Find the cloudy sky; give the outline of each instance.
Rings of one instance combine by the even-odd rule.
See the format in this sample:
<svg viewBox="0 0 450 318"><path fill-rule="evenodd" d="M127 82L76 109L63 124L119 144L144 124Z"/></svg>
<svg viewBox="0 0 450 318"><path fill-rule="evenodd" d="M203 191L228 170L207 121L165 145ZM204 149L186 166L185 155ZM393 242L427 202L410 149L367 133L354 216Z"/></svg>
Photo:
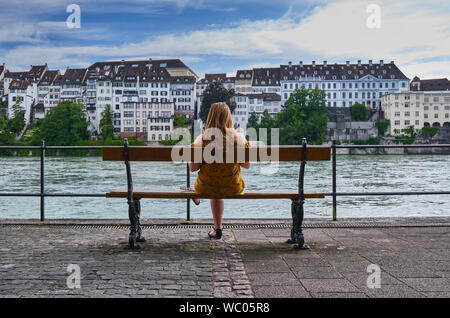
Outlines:
<svg viewBox="0 0 450 318"><path fill-rule="evenodd" d="M450 1L419 0L375 1L355 0L330 1L298 0L109 0L0 0L0 63L5 62L10 70L16 71L29 69L30 64L48 63L50 68L63 70L69 67L85 67L97 61L120 59L180 58L198 74L221 72L232 74L238 69L285 64L289 61L311 63L312 59L321 64L324 59L330 63L363 60L393 60L410 79L416 75L422 78L450 77ZM72 29L67 27L66 21L70 14L66 11L68 4L78 4L81 10L81 29ZM379 29L367 27L374 12L367 10L370 4L377 4L380 9Z"/></svg>

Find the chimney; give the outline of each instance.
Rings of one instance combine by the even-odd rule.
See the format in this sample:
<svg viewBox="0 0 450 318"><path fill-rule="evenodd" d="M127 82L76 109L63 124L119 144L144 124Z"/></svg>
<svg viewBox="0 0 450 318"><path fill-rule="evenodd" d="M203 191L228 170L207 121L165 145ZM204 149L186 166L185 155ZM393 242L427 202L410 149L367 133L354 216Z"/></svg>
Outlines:
<svg viewBox="0 0 450 318"><path fill-rule="evenodd" d="M303 61L300 61L299 64L301 68L303 65Z"/></svg>
<svg viewBox="0 0 450 318"><path fill-rule="evenodd" d="M346 66L349 67L350 65L350 61L346 61Z"/></svg>
<svg viewBox="0 0 450 318"><path fill-rule="evenodd" d="M315 61L312 61L312 66L315 67Z"/></svg>
<svg viewBox="0 0 450 318"><path fill-rule="evenodd" d="M394 64L394 61L389 62L392 64Z"/></svg>
<svg viewBox="0 0 450 318"><path fill-rule="evenodd" d="M292 62L290 61L288 63L290 68L292 66Z"/></svg>
<svg viewBox="0 0 450 318"><path fill-rule="evenodd" d="M372 60L369 60L369 66L372 66Z"/></svg>
<svg viewBox="0 0 450 318"><path fill-rule="evenodd" d="M358 67L361 67L361 60L358 60Z"/></svg>
<svg viewBox="0 0 450 318"><path fill-rule="evenodd" d="M325 59L323 62L323 66L326 67L327 66L327 62Z"/></svg>
<svg viewBox="0 0 450 318"><path fill-rule="evenodd" d="M384 66L384 61L382 60L380 60L380 66Z"/></svg>

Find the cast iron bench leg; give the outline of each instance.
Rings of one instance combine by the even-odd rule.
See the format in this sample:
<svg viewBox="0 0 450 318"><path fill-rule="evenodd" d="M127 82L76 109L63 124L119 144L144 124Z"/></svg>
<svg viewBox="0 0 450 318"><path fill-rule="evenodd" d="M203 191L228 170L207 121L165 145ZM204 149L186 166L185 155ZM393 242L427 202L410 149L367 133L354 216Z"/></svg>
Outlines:
<svg viewBox="0 0 450 318"><path fill-rule="evenodd" d="M136 245L136 242L145 242L145 238L141 236L142 232L140 225L140 199L135 199L131 201L128 201L129 209L130 230L129 239L129 243L128 247L132 249L140 247Z"/></svg>
<svg viewBox="0 0 450 318"><path fill-rule="evenodd" d="M136 230L137 231L136 242L144 242L146 241L144 237L142 235L142 230L140 224L140 216L141 210L140 199L135 199L134 201L135 205L136 217L136 221L137 225Z"/></svg>
<svg viewBox="0 0 450 318"><path fill-rule="evenodd" d="M304 214L303 208L304 200L292 199L291 206L291 212L293 221L293 225L291 229L291 238L285 243L291 244L295 244L294 247L296 249L309 249L309 247L304 244L304 236L302 230L302 225Z"/></svg>

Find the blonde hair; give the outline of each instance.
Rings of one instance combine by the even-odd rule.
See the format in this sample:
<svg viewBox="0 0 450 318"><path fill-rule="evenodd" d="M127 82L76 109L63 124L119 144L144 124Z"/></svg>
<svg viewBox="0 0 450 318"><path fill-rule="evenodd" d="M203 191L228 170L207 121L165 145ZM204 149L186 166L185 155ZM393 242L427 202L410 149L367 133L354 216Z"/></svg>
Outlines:
<svg viewBox="0 0 450 318"><path fill-rule="evenodd" d="M205 130L212 128L217 128L221 130L224 135L226 134L227 128L232 130L234 134L234 127L231 112L228 105L222 102L218 102L212 104L209 111L205 126Z"/></svg>

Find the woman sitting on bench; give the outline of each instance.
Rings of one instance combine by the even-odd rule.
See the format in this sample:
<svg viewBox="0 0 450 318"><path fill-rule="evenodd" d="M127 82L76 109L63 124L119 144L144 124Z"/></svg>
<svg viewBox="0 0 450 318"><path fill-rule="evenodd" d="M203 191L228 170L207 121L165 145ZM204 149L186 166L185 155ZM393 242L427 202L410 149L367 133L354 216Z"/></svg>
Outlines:
<svg viewBox="0 0 450 318"><path fill-rule="evenodd" d="M194 193L214 197L224 197L234 195L239 195L244 193L245 184L242 178L240 166L246 169L250 168L250 162L240 163L196 163L190 162L189 167L192 172L199 170L194 189ZM205 127L205 131L194 141L193 146L205 147L206 145L214 140L215 135L211 135L211 131L215 128L222 132L223 140L223 145L226 145L228 132L229 140L233 140L233 144L242 147L249 147L249 144L244 135L238 132L234 129L231 112L227 104L223 103L213 103L210 108ZM211 208L214 222L214 229L207 234L211 238L220 239L222 235L222 222L224 207L224 199L210 199ZM200 199L193 199L196 205L200 204Z"/></svg>

